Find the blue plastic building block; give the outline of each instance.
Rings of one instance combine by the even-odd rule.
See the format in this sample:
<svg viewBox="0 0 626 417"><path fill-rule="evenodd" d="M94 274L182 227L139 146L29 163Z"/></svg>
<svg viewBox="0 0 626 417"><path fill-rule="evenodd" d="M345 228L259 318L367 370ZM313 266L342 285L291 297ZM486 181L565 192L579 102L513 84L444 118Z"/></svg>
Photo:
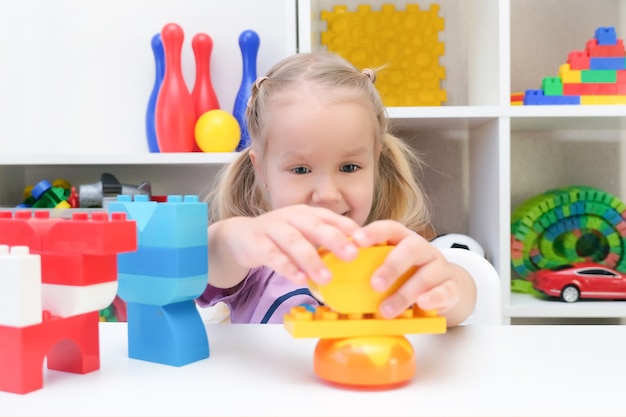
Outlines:
<svg viewBox="0 0 626 417"><path fill-rule="evenodd" d="M137 223L137 251L118 255L118 269L119 295L127 304L129 355L132 358L179 366L208 357L209 349L205 327L196 308L194 299L202 293L208 282L208 204L199 201L197 196L168 196L166 203L149 202L147 195L136 195L134 202L131 196L124 195L107 207L110 212L121 211Z"/></svg>
<svg viewBox="0 0 626 417"><path fill-rule="evenodd" d="M614 27L601 27L595 30L595 37L599 45L617 45L617 36Z"/></svg>
<svg viewBox="0 0 626 417"><path fill-rule="evenodd" d="M133 201L131 196L121 194L116 202L109 203L109 211L122 211L127 213L127 217L137 220L137 226L141 240L137 244L158 247L183 247L208 245L208 236L206 228L208 224L208 203L200 202L197 196L185 196L171 195L167 197L167 203L159 203L148 200L148 196L142 195L136 195ZM203 230L202 225L206 225Z"/></svg>
<svg viewBox="0 0 626 417"><path fill-rule="evenodd" d="M128 321L128 335L129 357L135 359L176 366L181 366L209 357L208 343L204 325L193 302L180 302L161 307L132 303L127 303ZM162 381L167 384L173 381Z"/></svg>
<svg viewBox="0 0 626 417"><path fill-rule="evenodd" d="M526 90L524 97L524 105L580 105L580 96L545 96L542 90Z"/></svg>
<svg viewBox="0 0 626 417"><path fill-rule="evenodd" d="M143 246L138 247L137 251L126 256L118 257L118 272L126 274L140 274L160 276L171 278L183 278L207 274L208 257L207 246L202 246L175 248L170 248Z"/></svg>
<svg viewBox="0 0 626 417"><path fill-rule="evenodd" d="M208 280L206 274L182 278L177 277L175 278L150 275L118 273L118 279L119 283L118 294L122 299L128 303L135 303L156 306L166 306L173 303L177 303L186 300L191 300L191 302L201 294L205 288Z"/></svg>
<svg viewBox="0 0 626 417"><path fill-rule="evenodd" d="M590 57L590 70L621 70L626 69L626 61L623 56L621 57Z"/></svg>

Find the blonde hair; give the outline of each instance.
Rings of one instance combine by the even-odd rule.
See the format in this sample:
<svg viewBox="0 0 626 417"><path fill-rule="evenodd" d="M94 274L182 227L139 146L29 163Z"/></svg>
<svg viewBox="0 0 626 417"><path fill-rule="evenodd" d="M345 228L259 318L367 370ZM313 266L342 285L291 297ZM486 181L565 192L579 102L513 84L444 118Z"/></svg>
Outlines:
<svg viewBox="0 0 626 417"><path fill-rule="evenodd" d="M317 87L331 89L344 88L353 91L356 97L369 104L374 112L378 127L377 140L381 147L375 179L374 201L366 223L376 220L392 219L419 233L430 233L430 218L426 196L416 178L415 169L421 168L422 162L412 149L400 139L388 132L388 119L386 111L378 92L374 86L375 73L369 69L360 71L338 55L323 52L295 54L277 63L264 77L260 77L253 85L246 114L248 130L254 149L264 149L266 140L264 119L269 99L279 93L284 93L303 83ZM238 157L221 171L207 198L210 204L210 223L235 216L257 216L271 209L256 179L254 168L250 160L249 148L242 151Z"/></svg>

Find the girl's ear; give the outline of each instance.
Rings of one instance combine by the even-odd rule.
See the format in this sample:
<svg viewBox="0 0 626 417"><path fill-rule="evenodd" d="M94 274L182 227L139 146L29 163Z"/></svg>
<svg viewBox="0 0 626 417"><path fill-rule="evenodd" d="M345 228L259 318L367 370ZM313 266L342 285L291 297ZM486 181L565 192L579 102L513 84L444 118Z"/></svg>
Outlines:
<svg viewBox="0 0 626 417"><path fill-rule="evenodd" d="M259 185L264 185L264 189L268 187L266 185L267 183L263 174L263 171L260 165L259 159L254 149L250 149L249 152L249 156L251 163L254 168L256 177Z"/></svg>

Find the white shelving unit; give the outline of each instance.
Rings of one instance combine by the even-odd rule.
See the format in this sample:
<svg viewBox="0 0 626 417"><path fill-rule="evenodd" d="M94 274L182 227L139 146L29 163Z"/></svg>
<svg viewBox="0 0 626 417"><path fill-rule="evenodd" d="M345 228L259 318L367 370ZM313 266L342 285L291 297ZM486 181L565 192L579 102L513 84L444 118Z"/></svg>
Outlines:
<svg viewBox="0 0 626 417"><path fill-rule="evenodd" d="M247 29L254 29L261 39L256 70L262 74L275 62L297 51L295 2L288 0L233 0L225 1L179 0L174 2L166 0L36 0L30 1L8 0L0 2L0 54L3 58L0 73L0 205L11 206L21 201L24 187L44 179L67 178L73 185L98 182L103 171L113 173L122 183L137 184L144 180L151 181L154 194L199 194L205 191L219 168L233 158L234 154L149 154L145 131L145 113L155 77L155 64L150 42L153 35L159 32L166 23L174 22L181 26L185 34L181 60L184 77L191 91L195 78L195 62L191 45L192 36L203 31L213 38L211 77L222 108L231 111L242 77L242 60L238 40L240 33Z"/></svg>
<svg viewBox="0 0 626 417"><path fill-rule="evenodd" d="M431 2L403 0L228 0L132 0L3 0L0 4L0 164L0 205L11 206L21 201L24 186L45 179L65 178L76 184L97 182L103 172L111 172L123 183L152 182L154 194L203 194L220 167L232 159L234 154L149 154L145 137L145 112L155 73L150 38L168 22L180 23L186 35L182 58L184 75L190 89L193 85L195 66L189 40L196 32L206 32L213 38L212 78L222 109L231 109L241 80L241 59L237 38L245 28L259 32L261 43L258 58L258 74L264 73L274 62L297 51L305 52L320 49L319 35L325 29L319 13L341 3L351 8L368 3L375 9L392 2L400 9L410 2L427 9ZM428 166L422 178L432 200L435 225L439 233L454 232L469 234L480 242L502 278L505 320L518 317L626 317L626 302L582 302L571 306L510 293L510 219L512 210L523 201L552 187L581 183L599 187L626 199L624 136L626 131L626 106L509 106L510 93L538 87L544 76L553 75L571 50L582 49L598 26L616 26L619 37L625 36L626 4L618 0L439 0L440 12L446 23L440 38L447 48L441 62L446 68L447 103L440 107L389 107L393 128L422 154Z"/></svg>

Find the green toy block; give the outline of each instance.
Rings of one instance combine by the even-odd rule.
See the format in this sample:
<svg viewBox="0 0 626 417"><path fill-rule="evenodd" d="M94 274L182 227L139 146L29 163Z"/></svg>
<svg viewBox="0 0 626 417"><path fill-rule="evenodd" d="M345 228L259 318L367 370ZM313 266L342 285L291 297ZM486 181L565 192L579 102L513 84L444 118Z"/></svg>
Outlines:
<svg viewBox="0 0 626 417"><path fill-rule="evenodd" d="M544 96L563 96L563 85L562 81L560 77L545 77L542 81L542 89L544 93Z"/></svg>
<svg viewBox="0 0 626 417"><path fill-rule="evenodd" d="M617 83L617 70L581 70L581 83Z"/></svg>

